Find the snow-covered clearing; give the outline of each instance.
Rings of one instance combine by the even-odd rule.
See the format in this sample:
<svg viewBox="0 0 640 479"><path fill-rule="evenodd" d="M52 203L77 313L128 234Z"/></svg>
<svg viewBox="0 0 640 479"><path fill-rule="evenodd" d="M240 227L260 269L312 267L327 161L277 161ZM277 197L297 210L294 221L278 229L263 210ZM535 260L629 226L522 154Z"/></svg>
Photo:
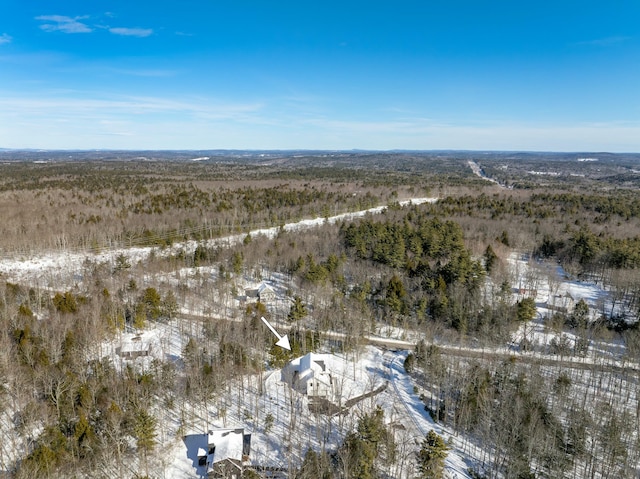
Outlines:
<svg viewBox="0 0 640 479"><path fill-rule="evenodd" d="M536 301L537 317L529 324L522 324L512 337L512 346L517 347L526 339L529 349L545 353L552 352L552 349L564 345L573 350L578 339L574 332L551 330L545 322L558 310L570 314L579 300L584 300L589 308L589 316L593 320L601 316L609 316L613 314L631 314L627 311L621 311L619 306L615 305L611 299L609 292L596 283L578 281L570 277L559 264L549 261L541 261L514 252L508 260L515 287L514 296L515 301L530 296ZM624 353L622 344L615 341L591 341L585 355L589 356L606 354L617 359Z"/></svg>
<svg viewBox="0 0 640 479"><path fill-rule="evenodd" d="M447 478L468 479L467 469L474 459L464 455L456 448L457 440L449 430L435 423L427 412L403 366L407 352L384 352L370 345L359 352L325 356L327 369L338 379L343 403L376 390L384 389L371 397L362 398L342 414L327 415L309 411L309 397L294 390L283 380L279 369L244 376L229 383L222 392L204 402L187 402L154 410L159 426L157 457L153 471L154 477L184 479L198 477L202 470L197 463L196 442L189 439L195 434L203 434L215 428L242 428L252 435L250 461L252 466L273 468L288 472L298 467L308 449L335 451L348 432L355 428L360 417L374 410L377 405L383 408L386 421L396 437L400 459L386 469L390 477L411 477L415 471L415 453L425 434L432 428L450 442L452 449L446 461ZM130 365L141 370L150 370L154 360L174 362L179 369L183 368L182 351L189 337L197 337L202 334L200 321L180 319L165 323L156 323L139 333L119 333L113 340L100 344L90 354L96 359L109 358L117 369ZM149 354L132 357L123 357L123 350L143 350L150 344Z"/></svg>
<svg viewBox="0 0 640 479"><path fill-rule="evenodd" d="M364 414L369 413L379 404L385 412L385 418L395 434L400 458L396 463L387 466L387 473L392 477L410 477L416 472L415 461L416 441L420 442L429 430L433 429L454 445L446 461L447 478L460 479L471 477L466 472L471 459L463 457L455 448L456 443L449 431L433 422L420 399L414 392L412 382L404 372L402 365L405 353L383 353L372 346L360 353L348 356L336 356L327 365L339 378L345 398L351 398L374 390L389 381L391 385L380 393L357 403L344 414L327 415L310 412L308 398L290 388L280 377L280 370L269 371L262 375L247 376L233 385L225 396L213 401L205 408L198 405L186 406L189 419L183 434L197 434L213 428L242 428L251 433L251 465L259 467L268 467L288 472L298 467L308 449L334 451L348 432L356 427L358 419ZM196 470L188 442L178 437L165 448L166 454L160 477L184 478L195 477ZM176 429L180 422L177 416L168 422ZM273 418L273 423L267 431L267 417Z"/></svg>

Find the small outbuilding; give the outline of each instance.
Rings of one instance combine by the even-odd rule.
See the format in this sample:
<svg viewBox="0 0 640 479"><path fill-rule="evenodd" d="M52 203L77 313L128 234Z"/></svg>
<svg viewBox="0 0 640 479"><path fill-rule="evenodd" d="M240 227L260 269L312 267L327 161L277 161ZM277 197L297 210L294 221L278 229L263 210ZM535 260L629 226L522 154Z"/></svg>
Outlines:
<svg viewBox="0 0 640 479"><path fill-rule="evenodd" d="M569 292L565 292L567 293L554 295L547 303L547 308L553 311L556 311L564 313L570 313L574 309L576 302L573 296Z"/></svg>

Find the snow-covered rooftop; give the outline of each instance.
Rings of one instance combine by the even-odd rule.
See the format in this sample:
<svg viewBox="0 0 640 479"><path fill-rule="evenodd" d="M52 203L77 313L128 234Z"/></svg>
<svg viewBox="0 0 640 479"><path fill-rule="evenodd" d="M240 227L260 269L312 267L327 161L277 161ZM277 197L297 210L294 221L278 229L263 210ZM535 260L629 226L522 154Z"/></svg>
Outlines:
<svg viewBox="0 0 640 479"><path fill-rule="evenodd" d="M229 459L242 461L244 438L244 429L217 429L209 431L207 440L210 448L215 447L212 457L212 464Z"/></svg>

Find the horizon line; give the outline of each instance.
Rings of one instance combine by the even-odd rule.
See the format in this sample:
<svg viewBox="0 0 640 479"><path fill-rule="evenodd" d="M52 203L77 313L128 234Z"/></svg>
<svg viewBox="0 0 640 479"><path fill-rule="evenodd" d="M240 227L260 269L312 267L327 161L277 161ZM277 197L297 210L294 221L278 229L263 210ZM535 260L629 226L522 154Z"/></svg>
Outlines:
<svg viewBox="0 0 640 479"><path fill-rule="evenodd" d="M31 148L6 148L0 147L0 152L118 152L233 152L322 152L345 153L422 153L445 152L486 153L508 153L567 154L605 154L609 155L630 154L640 154L640 151L622 151L618 152L602 150L598 151L588 150L548 150L504 149L458 149L454 148L426 149L404 149L400 148L386 149L376 149L354 148L349 149L295 148L178 148L141 148L137 149L117 148Z"/></svg>

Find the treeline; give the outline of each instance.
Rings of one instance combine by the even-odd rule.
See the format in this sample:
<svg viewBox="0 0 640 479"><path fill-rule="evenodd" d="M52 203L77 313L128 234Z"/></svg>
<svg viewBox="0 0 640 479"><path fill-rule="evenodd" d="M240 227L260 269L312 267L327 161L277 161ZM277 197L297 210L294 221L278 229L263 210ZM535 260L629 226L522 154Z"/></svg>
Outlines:
<svg viewBox="0 0 640 479"><path fill-rule="evenodd" d="M126 246L166 245L187 239L200 240L256 228L271 227L309 217L324 217L381 205L393 199L428 195L437 188L482 185L457 159L431 158L427 164L423 155L403 154L337 154L327 156L256 158L222 157L202 162L176 161L150 161L136 157L125 161L100 161L10 162L3 164L0 182L0 212L5 220L0 228L0 248L7 252L23 252L46 248L96 249Z"/></svg>
<svg viewBox="0 0 640 479"><path fill-rule="evenodd" d="M438 204L386 209L386 213L342 224L336 237L329 227L321 234L326 240L323 245L295 258L298 248L285 248L275 254L273 268L278 269L277 257L283 257L288 271L307 285L332 285L340 294L331 301L331 308L353 311L352 315L368 315L375 321L417 327L432 324L493 341L505 341L519 322L519 303L513 303L511 278L494 249L503 251L511 245L511 237L506 230L496 230L487 241L481 255L472 255L463 233L464 220L446 220L432 214ZM632 327L637 323L633 316L640 306L638 275L632 273L639 264L638 248L640 244L637 239L606 237L583 227L561 233L540 235L538 246L533 248L534 255L540 258L557 258L571 274L611 286L611 304L593 313L611 328L620 330ZM334 319L325 327L342 329L348 325L338 325ZM487 274L491 275L491 288L485 287ZM564 240L553 239L566 236Z"/></svg>
<svg viewBox="0 0 640 479"><path fill-rule="evenodd" d="M383 222L369 219L349 224L342 228L345 245L350 248L358 259L369 260L402 270L411 276L419 277L432 288L441 277L447 285L461 282L472 288L482 283L484 271L481 265L473 260L463 241L463 233L459 225L451 221L444 221L434 218L415 208L400 217Z"/></svg>
<svg viewBox="0 0 640 479"><path fill-rule="evenodd" d="M383 325L400 325L421 330L430 326L464 335L477 334L490 341L505 341L518 323L518 305L512 302L512 287L507 277L500 273L500 260L489 245L481 258L475 258L466 246L463 231L458 223L432 216L421 205L402 208L388 208L384 214L368 216L339 226L325 225L314 235L282 233L267 250L253 241L240 247L246 256L245 265L257 261L272 271L280 271L289 275L302 286L304 300L314 305L315 328L347 332L355 339ZM484 287L488 271L496 272L496 287L488 290Z"/></svg>
<svg viewBox="0 0 640 479"><path fill-rule="evenodd" d="M583 194L566 192L554 193L538 193L524 194L520 193L506 194L490 194L481 193L477 195L450 196L441 200L438 204L433 206L440 214L455 216L481 216L487 218L497 218L505 216L522 216L533 219L558 218L569 220L578 218L583 219L590 219L597 223L619 220L627 220L640 217L640 201L632 191L614 191L607 195L595 194ZM595 217L593 213L600 215Z"/></svg>
<svg viewBox="0 0 640 479"><path fill-rule="evenodd" d="M167 246L180 241L209 239L259 228L275 227L305 218L326 217L341 213L369 208L380 204L389 191L358 191L355 186L345 188L329 185L314 185L298 183L279 183L273 186L266 184L253 186L233 185L221 182L187 181L165 177L114 175L110 180L108 174L103 180L96 173L87 177L66 177L36 181L28 188L19 188L10 184L4 186L11 189L1 193L0 210L5 221L0 227L2 239L0 246L6 253L47 249L75 249L98 250L106 248L140 246Z"/></svg>
<svg viewBox="0 0 640 479"><path fill-rule="evenodd" d="M640 236L629 238L614 238L596 234L587 227L583 227L569 232L564 235L555 237L548 234L544 235L541 242L534 252L545 258L556 257L566 264L578 263L585 273L598 273L608 269L636 269L640 267Z"/></svg>
<svg viewBox="0 0 640 479"><path fill-rule="evenodd" d="M616 293L630 311L640 311L640 303L636 291L638 283L628 279L640 266L640 201L632 191L616 190L605 194L565 193L535 193L527 194L520 192L490 195L483 194L448 197L424 207L433 214L456 220L477 244L496 242L530 252L537 257L547 259L556 258L567 272L581 279L598 282Z"/></svg>

